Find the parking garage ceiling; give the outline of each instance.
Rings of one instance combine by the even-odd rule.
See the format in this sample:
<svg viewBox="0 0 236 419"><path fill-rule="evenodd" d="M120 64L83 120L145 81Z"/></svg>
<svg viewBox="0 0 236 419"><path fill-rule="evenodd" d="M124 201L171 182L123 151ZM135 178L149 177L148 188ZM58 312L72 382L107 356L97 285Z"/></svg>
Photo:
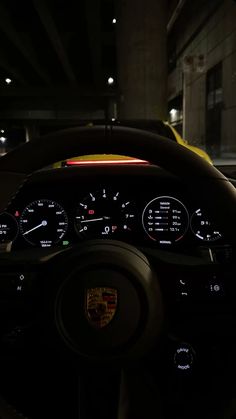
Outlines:
<svg viewBox="0 0 236 419"><path fill-rule="evenodd" d="M108 75L116 73L115 25L112 20L116 17L114 0L26 0L22 1L16 0L0 0L0 81L10 76L14 81L15 87L28 86L75 86L83 88L98 89L105 88ZM178 4L180 0L168 0L169 17Z"/></svg>
<svg viewBox="0 0 236 419"><path fill-rule="evenodd" d="M117 82L116 45L116 13L115 0L0 0L0 80L0 119L10 119L38 118L40 110L42 118L50 119L50 111L53 109L59 112L70 112L74 109L88 109L93 103L93 109L100 109L107 106L108 98L115 97L117 90L117 84L110 86L106 82L111 75ZM176 9L183 0L168 0L169 20ZM6 84L6 79L10 79L11 83Z"/></svg>
<svg viewBox="0 0 236 419"><path fill-rule="evenodd" d="M0 0L0 31L1 35L0 50L0 64L1 78L12 76L17 85L42 86L46 85L55 86L61 85L102 86L108 74L115 69L115 56L114 45L115 29L112 20L114 16L114 3L110 0L79 0L26 0L19 2L19 0Z"/></svg>

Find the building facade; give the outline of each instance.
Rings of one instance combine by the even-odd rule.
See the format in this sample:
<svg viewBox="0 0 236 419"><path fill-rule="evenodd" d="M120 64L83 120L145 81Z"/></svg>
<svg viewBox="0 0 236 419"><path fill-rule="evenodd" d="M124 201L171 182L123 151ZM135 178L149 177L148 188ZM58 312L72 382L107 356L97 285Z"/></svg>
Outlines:
<svg viewBox="0 0 236 419"><path fill-rule="evenodd" d="M204 0L185 2L173 27L169 30L168 39L168 58L169 62L168 89L168 104L170 121L191 144L204 148L214 156L236 152L236 12L236 2L232 0Z"/></svg>

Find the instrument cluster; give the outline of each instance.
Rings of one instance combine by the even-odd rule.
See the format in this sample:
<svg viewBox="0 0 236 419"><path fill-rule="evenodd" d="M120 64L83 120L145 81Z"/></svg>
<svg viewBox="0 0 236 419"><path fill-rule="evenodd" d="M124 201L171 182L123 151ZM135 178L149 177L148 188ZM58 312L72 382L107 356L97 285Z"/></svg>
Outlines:
<svg viewBox="0 0 236 419"><path fill-rule="evenodd" d="M148 243L162 247L167 247L182 244L187 246L189 242L194 242L196 246L209 242L214 242L221 239L222 235L220 231L200 207L189 208L188 204L176 194L153 194L146 199L144 193L142 198L136 190L137 196L133 193L129 193L121 189L103 187L96 189L92 189L82 196L73 198L73 202L70 206L62 200L50 199L42 197L20 205L13 203L6 212L0 215L0 243L13 242L13 246L19 248L32 246L37 247L50 247L58 245L64 246L88 239L107 238L121 240L135 244Z"/></svg>

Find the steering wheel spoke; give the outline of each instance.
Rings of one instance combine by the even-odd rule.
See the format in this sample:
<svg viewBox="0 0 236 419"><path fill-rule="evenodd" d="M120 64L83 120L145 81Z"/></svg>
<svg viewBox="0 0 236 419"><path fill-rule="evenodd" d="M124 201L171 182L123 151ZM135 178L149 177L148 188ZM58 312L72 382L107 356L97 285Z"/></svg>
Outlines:
<svg viewBox="0 0 236 419"><path fill-rule="evenodd" d="M1 267L0 280L0 357L2 358L26 356L27 351L30 352L33 347L37 348L37 326L40 309L43 303L43 274L48 261L52 256L49 251L45 252L38 250L31 249L26 251L22 251L4 252L0 253L0 261Z"/></svg>
<svg viewBox="0 0 236 419"><path fill-rule="evenodd" d="M164 250L147 248L141 250L146 256L155 270L160 281L162 290L170 295L174 301L179 301L204 302L223 301L226 299L234 298L235 294L234 278L235 268L233 257L228 261L220 262L211 260L206 254L206 252L199 252L194 255L186 253L174 252Z"/></svg>
<svg viewBox="0 0 236 419"><path fill-rule="evenodd" d="M236 296L235 275L235 263L233 257L223 262L213 261L206 257L205 252L200 252L195 256L184 253L176 253L154 249L141 249L148 259L156 273L160 286L164 303L166 320L166 330L171 334L176 334L176 339L187 341L193 339L198 339L202 340L204 336L215 336L219 335L223 336L231 334L236 322L235 300Z"/></svg>
<svg viewBox="0 0 236 419"><path fill-rule="evenodd" d="M95 417L98 419L118 419L116 418L128 419L133 418L140 419L144 417L162 419L160 392L160 379L154 376L150 370L144 363L140 363L139 371L136 367L112 368L107 369L105 366L96 367L91 370L87 370L85 375L81 376L79 382L79 394L81 402L80 406L83 419L87 419Z"/></svg>

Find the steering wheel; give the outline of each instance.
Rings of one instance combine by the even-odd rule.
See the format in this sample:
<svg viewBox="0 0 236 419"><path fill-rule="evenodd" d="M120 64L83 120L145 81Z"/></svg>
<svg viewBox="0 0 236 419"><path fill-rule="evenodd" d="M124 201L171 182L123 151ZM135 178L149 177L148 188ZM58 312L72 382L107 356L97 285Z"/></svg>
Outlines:
<svg viewBox="0 0 236 419"><path fill-rule="evenodd" d="M121 242L109 240L96 240L86 242L79 246L74 246L68 249L51 249L43 253L38 250L32 251L0 253L0 263L5 271L13 272L17 265L31 266L35 274L34 285L30 284L43 301L39 323L44 332L44 343L64 357L72 359L76 362L82 359L85 365L104 365L111 367L115 364L120 366L132 361L137 362L160 345L165 327L165 305L159 283L158 272L149 256L133 246ZM227 179L216 169L200 157L178 144L151 133L130 128L101 126L72 129L58 132L34 140L0 158L1 188L0 210L4 211L8 204L32 173L59 160L63 160L75 155L98 154L120 154L147 160L152 164L160 166L180 178L187 187L201 197L204 207L213 217L230 243L234 243L236 235L235 213L236 205L236 190ZM164 276L166 264L162 271Z"/></svg>

